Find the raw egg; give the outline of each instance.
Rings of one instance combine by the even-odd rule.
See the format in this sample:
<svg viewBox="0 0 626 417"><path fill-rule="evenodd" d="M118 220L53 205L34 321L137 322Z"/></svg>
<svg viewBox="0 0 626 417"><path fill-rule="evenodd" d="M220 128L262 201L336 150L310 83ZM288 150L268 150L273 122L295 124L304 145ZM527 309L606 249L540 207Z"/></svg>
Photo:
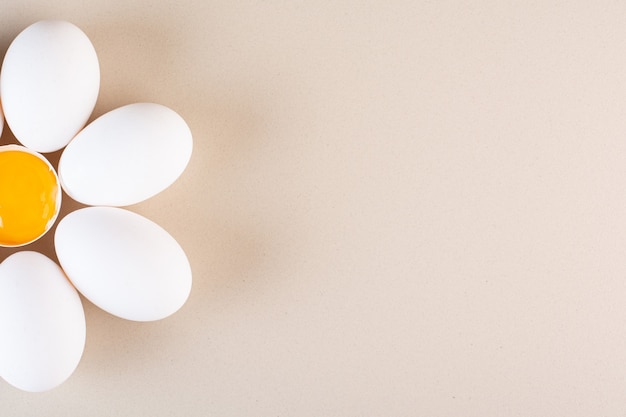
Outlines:
<svg viewBox="0 0 626 417"><path fill-rule="evenodd" d="M15 145L0 146L0 246L11 247L20 246L33 242L48 231L54 222L59 212L61 201L61 193L58 178L53 168L47 160L39 154L26 148Z"/></svg>

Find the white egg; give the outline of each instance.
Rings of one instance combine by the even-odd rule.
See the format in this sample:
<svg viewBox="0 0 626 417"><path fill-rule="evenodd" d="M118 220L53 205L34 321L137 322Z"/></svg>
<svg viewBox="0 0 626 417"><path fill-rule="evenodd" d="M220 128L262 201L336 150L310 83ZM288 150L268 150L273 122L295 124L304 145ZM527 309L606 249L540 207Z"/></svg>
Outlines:
<svg viewBox="0 0 626 417"><path fill-rule="evenodd" d="M190 293L192 280L190 265L184 252L176 240L157 224L135 213L116 207L88 207L72 212L59 222L55 235L55 246L58 258L65 272L78 291L97 306L112 314L126 319L138 321L150 321L164 318L176 312L186 301Z"/></svg>
<svg viewBox="0 0 626 417"><path fill-rule="evenodd" d="M63 148L85 124L94 108L98 95L100 79L99 63L93 46L85 34L73 24L63 21L39 21L26 28L16 37L7 50L0 74L0 92L6 120L14 135L23 145L39 152L51 152Z"/></svg>
<svg viewBox="0 0 626 417"><path fill-rule="evenodd" d="M38 392L51 389L62 383L73 373L79 362L84 349L86 333L84 311L78 294L57 264L40 253L27 251L22 251L9 256L0 266L0 376L13 386L26 391Z"/></svg>
<svg viewBox="0 0 626 417"><path fill-rule="evenodd" d="M63 188L70 197L82 203L90 205L123 206L134 204L153 196L168 187L181 175L188 163L192 152L192 136L189 128L183 119L174 111L164 106L152 103L136 103L121 107L103 115L88 125L75 137L64 151L59 163L59 175Z"/></svg>

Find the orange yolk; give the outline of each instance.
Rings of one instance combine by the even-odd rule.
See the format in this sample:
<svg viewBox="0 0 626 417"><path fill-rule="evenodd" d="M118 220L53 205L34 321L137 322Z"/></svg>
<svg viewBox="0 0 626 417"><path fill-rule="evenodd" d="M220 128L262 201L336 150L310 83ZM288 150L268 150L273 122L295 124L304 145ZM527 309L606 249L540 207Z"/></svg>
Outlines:
<svg viewBox="0 0 626 417"><path fill-rule="evenodd" d="M18 246L31 242L46 232L50 223L54 220L58 207L57 201L59 190L57 178L54 172L45 161L30 153L18 150L9 150L0 152L0 246Z"/></svg>

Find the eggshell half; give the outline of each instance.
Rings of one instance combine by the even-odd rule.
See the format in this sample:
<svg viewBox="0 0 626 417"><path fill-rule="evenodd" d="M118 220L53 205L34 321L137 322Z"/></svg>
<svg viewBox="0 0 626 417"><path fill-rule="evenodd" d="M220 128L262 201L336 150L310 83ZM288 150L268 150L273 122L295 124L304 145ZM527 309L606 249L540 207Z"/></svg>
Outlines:
<svg viewBox="0 0 626 417"><path fill-rule="evenodd" d="M174 111L164 106L152 103L136 103L121 107L103 115L84 128L65 149L59 163L59 175L63 188L70 197L82 203L90 205L123 206L134 204L153 196L168 187L181 175L188 163L192 152L192 136L189 128L183 119Z"/></svg>
<svg viewBox="0 0 626 417"><path fill-rule="evenodd" d="M173 237L155 223L135 213L116 207L88 207L70 213L59 222L55 235L55 247L61 266L78 291L97 306L112 314L126 319L138 321L150 321L164 318L176 312L186 301L190 292L192 279L190 265L183 250Z"/></svg>
<svg viewBox="0 0 626 417"><path fill-rule="evenodd" d="M2 104L0 100L0 137L3 131L4 123L4 117L2 108Z"/></svg>
<svg viewBox="0 0 626 417"><path fill-rule="evenodd" d="M25 29L16 37L7 50L0 74L0 92L6 121L17 139L25 146L39 152L51 152L63 148L85 124L94 108L98 95L100 79L99 63L93 46L87 36L77 27L69 22L45 20L35 23Z"/></svg>
<svg viewBox="0 0 626 417"><path fill-rule="evenodd" d="M22 390L36 392L49 390L64 382L73 372L77 366L84 350L86 333L84 311L78 294L56 263L40 253L29 251L22 251L9 256L0 266L0 376L12 385Z"/></svg>

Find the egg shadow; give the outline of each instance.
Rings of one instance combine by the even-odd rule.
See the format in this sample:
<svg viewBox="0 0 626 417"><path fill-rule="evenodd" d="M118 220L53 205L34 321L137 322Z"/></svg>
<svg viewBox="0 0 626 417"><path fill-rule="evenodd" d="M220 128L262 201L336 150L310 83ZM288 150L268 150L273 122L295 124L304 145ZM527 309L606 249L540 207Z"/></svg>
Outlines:
<svg viewBox="0 0 626 417"><path fill-rule="evenodd" d="M0 62L3 62L5 56L9 46L11 43L20 32L33 22L30 20L23 18L24 17L18 18L17 17L10 20L10 24L5 24L0 35Z"/></svg>
<svg viewBox="0 0 626 417"><path fill-rule="evenodd" d="M254 157L258 147L263 145L258 140L263 128L263 117L243 94L229 97L227 92L215 90L212 94L199 94L198 97L213 97L194 113L184 114L194 136L194 149L189 165L181 177L169 188L144 202L125 208L151 219L170 233L184 249L191 265L193 280L191 293L185 305L172 316L157 322L136 322L120 319L101 310L89 302L84 302L88 328L87 346L78 372L89 374L97 373L99 377L115 379L120 372L139 372L146 363L158 364L172 359L165 357L169 346L195 343L194 339L205 335L189 324L197 322L203 328L221 327L219 321L225 319L224 311L241 309L237 302L245 302L242 293L251 293L272 282L261 282L257 279L261 267L276 251L272 236L267 235L265 225L255 223L254 215L229 211L221 198L210 199L211 207L206 205L206 195L223 196L225 186L237 191L238 171L248 157ZM203 190L198 193L189 190Z"/></svg>

